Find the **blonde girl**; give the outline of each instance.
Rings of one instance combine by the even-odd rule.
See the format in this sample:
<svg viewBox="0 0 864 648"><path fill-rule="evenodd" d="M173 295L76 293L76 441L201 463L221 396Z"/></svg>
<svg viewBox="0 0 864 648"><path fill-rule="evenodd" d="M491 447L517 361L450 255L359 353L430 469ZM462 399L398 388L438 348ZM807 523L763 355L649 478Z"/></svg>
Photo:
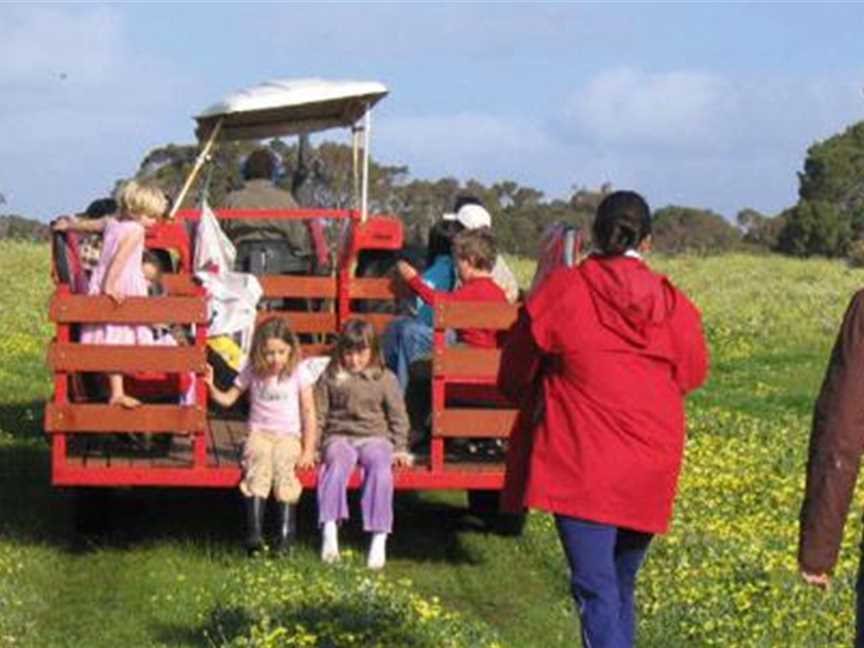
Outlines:
<svg viewBox="0 0 864 648"><path fill-rule="evenodd" d="M88 295L106 295L119 304L129 297L142 297L148 294L147 283L142 270L142 256L144 248L145 228L159 221L166 212L167 201L161 189L153 183L130 181L122 186L117 194L118 214L93 220L80 220L76 218L62 218L53 225L54 229L59 231L102 232L103 244L99 261L90 278ZM152 328L145 325L115 324L97 324L82 326L81 342L92 344L125 345L153 344ZM122 374L109 374L110 397L108 403L129 408L139 406L141 402L125 393Z"/></svg>
<svg viewBox="0 0 864 648"><path fill-rule="evenodd" d="M380 569L386 562L386 540L393 527L393 465L402 466L410 464L411 457L406 448L409 425L401 390L395 374L384 367L377 336L371 324L353 318L345 323L337 342L329 365L319 380L316 393L323 434L322 462L317 492L320 524L323 529L321 559L327 563L339 560L338 523L348 518L347 487L350 476L358 463L363 469L364 480L361 504L364 530L372 534L367 563L369 568Z"/></svg>
<svg viewBox="0 0 864 648"><path fill-rule="evenodd" d="M312 376L301 362L301 351L296 337L284 319L274 317L259 324L254 333L249 360L229 390L223 392L214 385L213 369L209 367L205 380L213 399L222 407L231 407L243 392L248 391L250 400L249 435L245 444L242 461L243 476L239 486L245 502L247 522L246 545L251 554L264 546L262 530L266 502L271 490L277 503L278 517L276 549L283 552L290 548L296 535L296 508L302 489L295 472L295 468L311 468L314 464L317 428Z"/></svg>

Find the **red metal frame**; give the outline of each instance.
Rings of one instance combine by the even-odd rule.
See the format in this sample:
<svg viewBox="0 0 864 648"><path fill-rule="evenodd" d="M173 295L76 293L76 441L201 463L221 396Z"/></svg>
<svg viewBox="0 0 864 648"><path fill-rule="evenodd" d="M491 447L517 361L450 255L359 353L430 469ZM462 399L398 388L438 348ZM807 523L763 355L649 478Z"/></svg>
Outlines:
<svg viewBox="0 0 864 648"><path fill-rule="evenodd" d="M206 430L196 430L193 434L192 464L188 467L104 467L84 466L67 462L67 434L61 431L52 431L52 483L57 486L159 486L233 488L240 482L240 467L207 466ZM336 327L353 315L350 308L352 276L358 255L361 251L369 249L401 249L403 242L402 223L394 217L372 216L363 223L357 210L298 209L292 210L217 210L217 218L240 219L280 218L293 219L327 218L347 221L346 238L340 246L336 275ZM500 465L468 468L445 464L443 438L432 438L430 464L395 470L395 486L399 489L500 489L503 484L503 471ZM175 250L179 254L181 271L187 273L191 271L192 257L185 221L196 221L201 213L196 210L180 210L176 222L157 225L148 231L146 241L147 248ZM69 404L69 382L67 373L55 372L53 403ZM443 409L446 380L433 379L433 411ZM207 391L199 372L196 388L197 405L206 408ZM306 470L298 476L305 487L314 489L317 479L317 470ZM70 342L70 324L57 322L57 342ZM206 344L206 326L198 325L196 329L196 345ZM444 331L435 330L435 347L443 347ZM57 285L57 295L71 295L68 285ZM360 482L359 472L352 476L350 487L357 487ZM197 287L196 294L203 298L203 289Z"/></svg>

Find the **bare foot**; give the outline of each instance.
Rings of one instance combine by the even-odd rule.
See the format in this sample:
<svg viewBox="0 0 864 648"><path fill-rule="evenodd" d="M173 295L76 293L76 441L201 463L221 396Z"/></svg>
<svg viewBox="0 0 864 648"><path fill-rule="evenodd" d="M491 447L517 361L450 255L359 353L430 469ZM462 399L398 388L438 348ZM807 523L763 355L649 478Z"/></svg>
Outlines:
<svg viewBox="0 0 864 648"><path fill-rule="evenodd" d="M133 409L140 406L142 403L138 399L124 394L119 396L113 397L109 400L109 405L119 405L127 409Z"/></svg>

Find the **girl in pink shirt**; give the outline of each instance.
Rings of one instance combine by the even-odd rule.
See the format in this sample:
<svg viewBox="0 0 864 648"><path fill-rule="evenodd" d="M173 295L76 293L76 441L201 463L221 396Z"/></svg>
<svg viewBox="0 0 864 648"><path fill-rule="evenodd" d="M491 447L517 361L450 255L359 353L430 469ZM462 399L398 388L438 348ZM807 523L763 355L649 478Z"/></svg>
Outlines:
<svg viewBox="0 0 864 648"><path fill-rule="evenodd" d="M231 407L243 392L248 391L250 400L249 435L245 443L242 461L243 476L239 487L244 497L247 514L247 548L251 554L263 548L262 528L265 505L271 490L278 504L279 520L276 547L278 551L288 551L296 535L296 505L303 489L295 473L296 468L311 468L314 464L317 428L313 390L314 378L302 364L299 343L285 320L273 318L261 323L255 330L249 360L229 390L222 392L214 385L212 368L208 368L206 381L213 399L222 407Z"/></svg>

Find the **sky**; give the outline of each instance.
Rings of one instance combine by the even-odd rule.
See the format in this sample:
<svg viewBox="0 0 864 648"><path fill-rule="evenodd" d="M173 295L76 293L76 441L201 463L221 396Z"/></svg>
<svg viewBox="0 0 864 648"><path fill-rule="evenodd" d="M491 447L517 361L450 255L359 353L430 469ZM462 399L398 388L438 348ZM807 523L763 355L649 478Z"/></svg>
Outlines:
<svg viewBox="0 0 864 648"><path fill-rule="evenodd" d="M605 183L642 192L654 209L670 204L709 208L731 219L743 207L773 214L797 202L798 179L807 148L864 118L864 4L842 3L442 3L432 4L354 3L24 4L0 4L0 192L6 200L0 211L44 219L79 210L111 190L116 180L133 175L147 151L170 142L194 143L192 116L233 91L268 79L312 77L382 81L391 90L373 114L372 156L383 162L408 165L412 178L475 178L486 183L508 179L543 190L548 198L567 198L575 187L595 188Z"/></svg>

